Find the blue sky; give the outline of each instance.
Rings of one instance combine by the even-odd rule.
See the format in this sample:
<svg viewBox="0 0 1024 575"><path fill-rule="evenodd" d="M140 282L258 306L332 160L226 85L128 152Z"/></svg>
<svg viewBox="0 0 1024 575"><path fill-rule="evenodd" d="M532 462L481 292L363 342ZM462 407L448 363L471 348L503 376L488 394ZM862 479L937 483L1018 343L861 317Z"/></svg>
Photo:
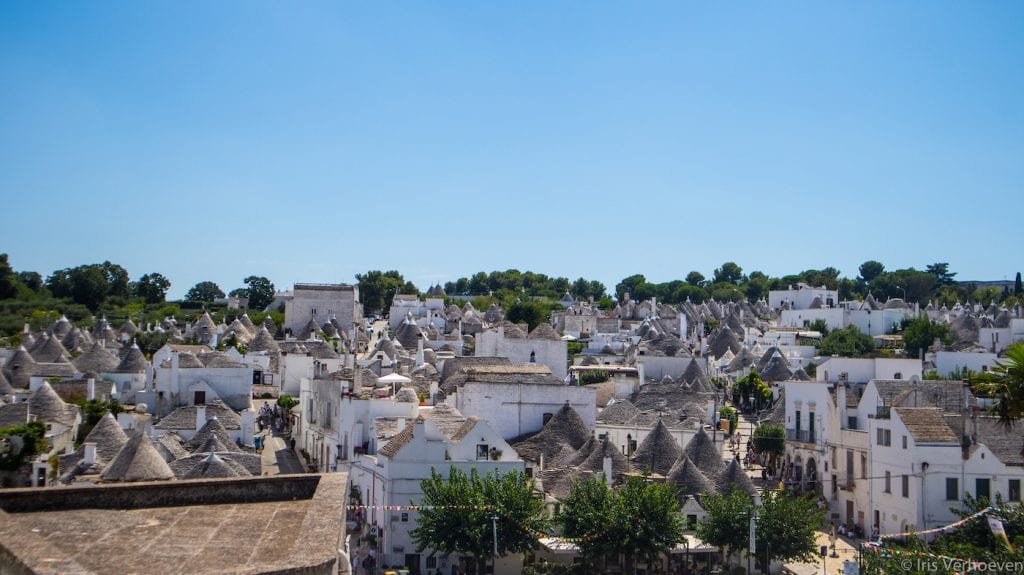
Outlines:
<svg viewBox="0 0 1024 575"><path fill-rule="evenodd" d="M107 259L125 266L133 277L156 270L172 279L172 297L209 278L228 291L250 274L266 275L281 288L297 281L347 281L367 269L398 269L422 288L477 271L510 268L602 280L611 288L621 277L640 272L655 282L684 277L693 268L707 275L725 260L774 275L833 265L853 277L860 262L875 258L891 269L947 260L960 279L1013 279L1024 243L1024 4L1017 2L846 2L697 3L495 2L298 3L226 2L6 2L0 5L0 243L16 269L43 272Z"/></svg>

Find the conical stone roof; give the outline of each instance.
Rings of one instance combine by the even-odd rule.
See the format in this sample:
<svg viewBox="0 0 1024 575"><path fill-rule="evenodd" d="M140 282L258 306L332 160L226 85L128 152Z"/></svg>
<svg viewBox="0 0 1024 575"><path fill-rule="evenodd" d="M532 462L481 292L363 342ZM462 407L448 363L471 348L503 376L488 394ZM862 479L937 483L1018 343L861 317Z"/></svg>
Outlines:
<svg viewBox="0 0 1024 575"><path fill-rule="evenodd" d="M704 429L700 428L684 449L684 455L690 459L706 476L711 477L717 476L723 468L724 464L722 458L710 436L706 433Z"/></svg>
<svg viewBox="0 0 1024 575"><path fill-rule="evenodd" d="M56 422L68 427L72 426L77 418L78 407L65 403L53 389L48 382L44 381L36 391L32 393L28 400L29 413L38 417L39 421L50 422Z"/></svg>
<svg viewBox="0 0 1024 575"><path fill-rule="evenodd" d="M239 476L238 472L230 465L214 453L210 453L207 457L182 476L182 479L221 478L235 477Z"/></svg>
<svg viewBox="0 0 1024 575"><path fill-rule="evenodd" d="M215 451L223 451L236 452L241 451L232 440L223 425L217 417L210 417L195 435L187 441L183 443L183 447L191 452L195 452L210 451L210 447L216 447ZM215 440L215 443L210 444L211 439Z"/></svg>
<svg viewBox="0 0 1024 575"><path fill-rule="evenodd" d="M31 356L24 346L20 346L13 356L3 367L6 371L11 385L15 387L24 389L29 387L30 380L37 362Z"/></svg>
<svg viewBox="0 0 1024 575"><path fill-rule="evenodd" d="M135 432L111 463L107 465L101 476L102 481L115 482L132 482L166 480L172 479L174 475L170 468L155 447L149 437L140 432Z"/></svg>
<svg viewBox="0 0 1024 575"><path fill-rule="evenodd" d="M732 489L738 489L749 495L754 496L759 494L758 490L744 470L737 459L732 459L719 476L717 481L719 492L725 493Z"/></svg>
<svg viewBox="0 0 1024 575"><path fill-rule="evenodd" d="M145 372L149 364L145 357L137 345L133 344L119 363L114 371L117 373L140 373Z"/></svg>
<svg viewBox="0 0 1024 575"><path fill-rule="evenodd" d="M516 451L522 458L532 461L539 461L541 454L549 462L561 455L581 448L592 436L585 423L576 411L566 402L548 421L539 432L520 440L513 440L512 444Z"/></svg>
<svg viewBox="0 0 1024 575"><path fill-rule="evenodd" d="M667 475L666 481L679 486L679 493L681 500L687 496L699 496L708 493L716 493L717 489L715 485L689 458L684 455L676 462Z"/></svg>
<svg viewBox="0 0 1024 575"><path fill-rule="evenodd" d="M269 331L265 325L260 327L255 337L249 346L249 351L264 352L279 352L280 350L270 331Z"/></svg>
<svg viewBox="0 0 1024 575"><path fill-rule="evenodd" d="M116 357L106 350L102 342L96 341L80 356L72 360L72 363L78 371L82 373L91 372L100 373L111 372L117 368L120 363Z"/></svg>
<svg viewBox="0 0 1024 575"><path fill-rule="evenodd" d="M652 472L665 475L669 472L683 451L660 418L653 430L647 435L631 458L634 465L640 469L649 468Z"/></svg>
<svg viewBox="0 0 1024 575"><path fill-rule="evenodd" d="M34 361L41 363L63 363L68 362L70 358L70 354L57 337L53 336L47 338L45 342L32 354Z"/></svg>

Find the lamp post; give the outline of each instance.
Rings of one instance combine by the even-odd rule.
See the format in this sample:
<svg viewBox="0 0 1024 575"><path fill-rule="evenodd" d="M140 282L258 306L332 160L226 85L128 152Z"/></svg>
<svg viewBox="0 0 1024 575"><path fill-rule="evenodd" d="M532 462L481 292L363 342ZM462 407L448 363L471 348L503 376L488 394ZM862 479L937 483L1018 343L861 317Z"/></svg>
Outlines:
<svg viewBox="0 0 1024 575"><path fill-rule="evenodd" d="M496 523L498 519L497 514L492 517L493 547L494 557L493 562L497 563L496 562L497 557L498 553L498 541L497 536Z"/></svg>

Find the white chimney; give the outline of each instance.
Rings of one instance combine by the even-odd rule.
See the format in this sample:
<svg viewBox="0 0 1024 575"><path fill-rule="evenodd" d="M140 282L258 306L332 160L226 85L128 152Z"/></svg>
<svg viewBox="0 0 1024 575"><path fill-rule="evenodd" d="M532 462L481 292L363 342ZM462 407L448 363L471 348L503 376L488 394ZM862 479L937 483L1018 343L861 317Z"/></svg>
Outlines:
<svg viewBox="0 0 1024 575"><path fill-rule="evenodd" d="M83 463L86 465L93 465L96 461L96 444L92 442L88 442L83 444L84 450L84 454Z"/></svg>
<svg viewBox="0 0 1024 575"><path fill-rule="evenodd" d="M205 424L207 420L206 413L206 405L196 405L196 431L199 431Z"/></svg>
<svg viewBox="0 0 1024 575"><path fill-rule="evenodd" d="M637 369L639 382L639 386L643 386L645 382L645 371L644 364L638 361L636 365Z"/></svg>
<svg viewBox="0 0 1024 575"><path fill-rule="evenodd" d="M544 468L545 458L543 453L540 454L539 466L539 470L543 472Z"/></svg>
<svg viewBox="0 0 1024 575"><path fill-rule="evenodd" d="M603 458L603 464L602 468L605 480L609 485L612 483L612 458L607 456Z"/></svg>
<svg viewBox="0 0 1024 575"><path fill-rule="evenodd" d="M423 340L424 338L422 334L418 334L417 339L417 350L415 367L422 367L424 364L424 345Z"/></svg>
<svg viewBox="0 0 1024 575"><path fill-rule="evenodd" d="M685 313L679 312L680 330L680 339L685 341L688 340L688 336L687 332L688 328L688 322L687 317Z"/></svg>
<svg viewBox="0 0 1024 575"><path fill-rule="evenodd" d="M96 399L95 394L95 378L87 378L87 391L86 393L87 397L87 401L92 401Z"/></svg>

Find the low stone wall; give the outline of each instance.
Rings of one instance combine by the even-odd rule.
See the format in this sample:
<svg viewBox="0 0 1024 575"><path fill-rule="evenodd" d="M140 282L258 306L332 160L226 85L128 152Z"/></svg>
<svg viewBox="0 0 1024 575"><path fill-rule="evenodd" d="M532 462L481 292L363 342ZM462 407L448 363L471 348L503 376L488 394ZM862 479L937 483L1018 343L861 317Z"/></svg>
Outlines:
<svg viewBox="0 0 1024 575"><path fill-rule="evenodd" d="M0 490L0 510L10 513L57 511L76 509L135 509L151 507L172 507L211 504L232 504L309 499L313 497L320 479L320 475L308 474L249 478L237 478L95 485L45 488L27 488Z"/></svg>

